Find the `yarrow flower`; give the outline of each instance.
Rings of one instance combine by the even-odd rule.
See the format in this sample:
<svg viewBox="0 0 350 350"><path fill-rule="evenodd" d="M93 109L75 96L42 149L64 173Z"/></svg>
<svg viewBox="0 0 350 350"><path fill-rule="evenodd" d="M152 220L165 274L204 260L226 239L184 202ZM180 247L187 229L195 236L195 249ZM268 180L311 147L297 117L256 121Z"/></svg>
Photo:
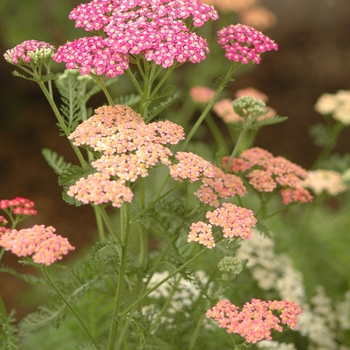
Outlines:
<svg viewBox="0 0 350 350"><path fill-rule="evenodd" d="M302 312L298 304L292 301L263 301L259 299L253 299L245 304L239 312L239 308L226 299L222 299L213 308L207 311L206 317L211 318L218 322L219 328L226 328L228 333L235 333L245 338L247 343L256 343L264 339L268 340L272 340L271 330L276 330L280 332L283 330L281 323L288 326L292 329L296 329L298 321L297 318Z"/></svg>
<svg viewBox="0 0 350 350"><path fill-rule="evenodd" d="M7 212L9 211L14 214L17 215L24 215L28 216L32 215L36 215L37 213L34 202L22 197L16 197L15 199L9 200L6 199L0 200L0 209L1 209Z"/></svg>
<svg viewBox="0 0 350 350"><path fill-rule="evenodd" d="M4 57L6 61L14 65L21 64L37 63L40 61L45 61L51 59L55 52L56 48L52 45L48 43L41 41L31 40L27 40L13 48L8 50L4 53Z"/></svg>
<svg viewBox="0 0 350 350"><path fill-rule="evenodd" d="M215 94L215 91L209 88L201 86L195 86L191 88L189 92L191 96L193 101L197 103L208 103L212 98Z"/></svg>
<svg viewBox="0 0 350 350"><path fill-rule="evenodd" d="M243 151L239 158L235 158L230 166L229 171L234 173L245 172L245 176L254 189L260 192L271 192L278 188L281 192L282 199L284 204L289 204L295 202L311 202L313 198L309 191L302 187L302 181L309 177L306 170L283 157L275 157L269 152L258 147L255 147L250 149ZM222 163L223 167L226 167L229 157L224 157Z"/></svg>
<svg viewBox="0 0 350 350"><path fill-rule="evenodd" d="M173 154L165 145L171 145L176 144L185 137L183 128L169 121L160 121L146 124L140 115L127 106L116 105L114 106L103 106L96 109L94 115L79 125L69 137L75 146L87 146L102 154L99 158L91 163L97 172L79 180L68 190L68 195L73 196L85 204L91 202L97 205L103 203L110 203L116 207L120 207L123 202L131 202L133 195L126 182L135 182L139 176L144 177L148 176L148 169L155 166L159 161L166 165L171 165L169 157Z"/></svg>
<svg viewBox="0 0 350 350"><path fill-rule="evenodd" d="M190 231L188 235L188 242L197 242L205 246L209 249L215 247L214 236L213 238L212 229L212 225L204 223L205 222L199 221L191 224Z"/></svg>
<svg viewBox="0 0 350 350"><path fill-rule="evenodd" d="M346 125L350 125L350 91L346 90L339 90L334 94L330 94L326 93L320 96L315 105L315 110L320 113L324 115L332 114L333 118L341 122Z"/></svg>
<svg viewBox="0 0 350 350"><path fill-rule="evenodd" d="M55 234L55 229L51 226L35 225L31 228L17 230L15 229L0 233L0 246L16 255L20 257L25 256L32 256L34 262L41 264L50 265L56 261L59 260L70 251L75 249L68 241L67 239Z"/></svg>
<svg viewBox="0 0 350 350"><path fill-rule="evenodd" d="M244 64L248 64L250 61L259 64L261 60L260 54L267 51L278 50L278 45L272 40L257 30L249 26L240 24L231 25L218 31L218 42L225 51L225 56L230 60Z"/></svg>
<svg viewBox="0 0 350 350"><path fill-rule="evenodd" d="M231 203L223 203L221 207L218 208L213 211L209 211L206 213L206 217L212 225L218 226L222 229L224 238L230 238L239 237L243 239L249 239L252 234L252 228L256 225L257 221L254 215L253 211L245 208L239 207Z"/></svg>
<svg viewBox="0 0 350 350"><path fill-rule="evenodd" d="M176 180L181 182L185 180L189 180L190 182L194 182L204 177L207 178L211 178L215 176L214 170L214 166L210 162L195 154L191 152L177 152L175 156L179 163L169 166L170 171L170 175Z"/></svg>
<svg viewBox="0 0 350 350"><path fill-rule="evenodd" d="M200 201L206 204L209 204L215 207L219 207L219 199L225 199L237 195L242 198L247 192L242 180L237 176L233 174L227 174L223 172L219 167L213 167L214 177L207 177L202 179L202 184L198 190L194 193Z"/></svg>
<svg viewBox="0 0 350 350"><path fill-rule="evenodd" d="M322 169L312 171L308 171L308 176L301 184L302 187L311 189L313 191L318 195L324 191L333 196L335 196L347 190L347 187L343 180L343 178L341 174L335 171Z"/></svg>
<svg viewBox="0 0 350 350"><path fill-rule="evenodd" d="M230 275L238 275L242 272L243 268L243 264L241 260L235 257L229 256L225 256L227 257L222 258L218 264L218 267L219 271L223 272L222 276L223 280L227 280L228 279Z"/></svg>
<svg viewBox="0 0 350 350"><path fill-rule="evenodd" d="M188 61L195 63L202 61L209 51L207 41L186 27L185 20L190 19L194 27L199 27L209 20L219 19L217 13L213 7L206 4L202 4L200 0L189 1L177 0L140 0L130 1L120 0L112 1L94 0L86 4L81 4L70 13L69 18L75 20L75 26L83 28L88 31L104 31L104 36L96 36L92 38L81 38L61 46L53 59L59 62L65 62L67 69L78 68L82 74L89 74L91 71L98 75L105 74L110 77L122 74L129 66L130 56L141 55L147 60L152 61L165 68L172 66L176 61L182 63Z"/></svg>

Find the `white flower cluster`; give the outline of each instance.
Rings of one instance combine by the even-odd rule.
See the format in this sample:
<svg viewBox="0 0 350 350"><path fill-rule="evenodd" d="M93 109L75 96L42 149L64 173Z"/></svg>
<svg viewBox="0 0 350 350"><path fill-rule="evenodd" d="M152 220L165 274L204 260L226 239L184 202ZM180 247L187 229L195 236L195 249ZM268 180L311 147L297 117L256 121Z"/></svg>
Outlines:
<svg viewBox="0 0 350 350"><path fill-rule="evenodd" d="M258 232L254 232L250 240L243 241L237 254L237 258L248 260L247 266L250 270L254 279L256 280L260 288L271 291L276 291L280 295L281 299L295 301L301 306L303 313L298 319L298 331L304 336L308 336L310 343L308 350L347 350L337 346L335 339L336 336L335 331L337 327L341 329L345 330L350 328L350 290L346 295L345 302L338 304L337 311L335 311L330 298L326 296L323 287L316 287L316 295L311 298L309 304L306 297L302 274L294 268L291 260L286 254L276 254L273 240L267 237L262 236ZM292 349L290 343L276 348L274 343L269 344L262 342L257 347L264 349Z"/></svg>
<svg viewBox="0 0 350 350"><path fill-rule="evenodd" d="M330 195L335 196L347 190L347 186L344 181L344 175L341 174L335 171L329 170L320 169L312 171L308 171L308 177L303 181L302 181L300 185L305 188L308 188L312 190L318 195L325 191Z"/></svg>
<svg viewBox="0 0 350 350"><path fill-rule="evenodd" d="M276 341L271 341L265 340L257 343L257 348L264 350L272 350L276 349L277 350L297 350L294 346L294 344L281 343Z"/></svg>
<svg viewBox="0 0 350 350"><path fill-rule="evenodd" d="M332 114L333 118L341 122L346 125L350 124L350 90L340 90L334 94L330 94L326 93L320 96L316 103L314 107L316 111L323 115L327 115Z"/></svg>

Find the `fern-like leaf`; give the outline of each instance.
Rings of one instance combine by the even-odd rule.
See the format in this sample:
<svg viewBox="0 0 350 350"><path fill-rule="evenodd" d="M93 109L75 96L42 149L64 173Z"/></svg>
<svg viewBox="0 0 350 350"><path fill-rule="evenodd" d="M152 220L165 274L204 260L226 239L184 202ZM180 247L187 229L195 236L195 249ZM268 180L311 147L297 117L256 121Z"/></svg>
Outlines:
<svg viewBox="0 0 350 350"><path fill-rule="evenodd" d="M61 175L65 170L72 166L72 164L70 163L65 162L64 157L60 156L55 152L49 149L45 148L43 149L42 150L42 154L50 167L54 170L57 175Z"/></svg>
<svg viewBox="0 0 350 350"><path fill-rule="evenodd" d="M182 94L182 92L178 90L179 91L176 91L170 96L165 100L161 102L156 106L153 107L149 113L149 114L147 117L147 121L149 121L153 119L161 112L165 109L172 105L175 101L179 99Z"/></svg>
<svg viewBox="0 0 350 350"><path fill-rule="evenodd" d="M0 350L17 350L19 341L17 335L18 331L16 326L14 324L16 320L14 316L16 311L12 310L8 315L3 305L1 298L0 300L1 305L0 312Z"/></svg>
<svg viewBox="0 0 350 350"><path fill-rule="evenodd" d="M140 102L140 97L139 95L131 94L130 95L126 95L120 96L115 99L114 100L115 104L126 105L131 107L135 105Z"/></svg>

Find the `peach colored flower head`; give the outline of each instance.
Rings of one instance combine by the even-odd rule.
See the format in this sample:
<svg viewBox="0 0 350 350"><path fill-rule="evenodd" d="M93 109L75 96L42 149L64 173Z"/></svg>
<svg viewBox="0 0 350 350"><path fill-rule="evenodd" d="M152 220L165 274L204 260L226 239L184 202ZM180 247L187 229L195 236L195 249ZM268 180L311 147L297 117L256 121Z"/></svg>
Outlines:
<svg viewBox="0 0 350 350"><path fill-rule="evenodd" d="M0 235L0 246L16 255L20 257L25 256L32 256L34 262L41 264L50 265L56 261L59 260L70 251L76 249L68 242L67 238L54 234L55 230L52 226L36 225L31 228L16 230L9 230Z"/></svg>
<svg viewBox="0 0 350 350"><path fill-rule="evenodd" d="M226 12L240 12L245 10L253 6L261 0L203 0L203 2L213 6L219 10L219 11Z"/></svg>
<svg viewBox="0 0 350 350"><path fill-rule="evenodd" d="M199 221L191 224L190 231L188 235L188 242L197 242L205 246L209 249L211 249L216 246L215 245L214 239L212 233L212 225L204 223L205 222Z"/></svg>
<svg viewBox="0 0 350 350"><path fill-rule="evenodd" d="M170 171L170 175L176 180L181 182L188 179L191 183L197 181L202 178L210 178L215 176L214 170L214 166L210 162L195 154L191 152L177 152L175 156L179 163L169 166Z"/></svg>
<svg viewBox="0 0 350 350"><path fill-rule="evenodd" d="M184 139L185 135L182 127L169 121L159 121L146 124L140 115L128 106L117 105L113 106L105 106L97 108L94 115L79 125L69 137L75 146L89 146L102 155L91 163L97 172L85 178L81 178L76 184L70 187L68 194L85 203L91 202L96 205L109 202L116 207L120 207L123 202L130 202L132 198L132 191L126 186L126 182L135 182L139 176L144 177L148 176L148 170L160 162L166 165L171 165L169 157L173 155L167 145L173 145Z"/></svg>
<svg viewBox="0 0 350 350"><path fill-rule="evenodd" d="M226 328L227 333L235 333L245 338L247 343L256 343L264 339L268 340L272 340L271 330L282 332L283 328L281 323L293 329L297 328L298 321L297 317L302 313L300 306L296 303L292 301L263 301L259 299L253 299L249 302L245 303L241 310L227 299L219 300L213 308L207 311L206 316L215 320L220 328Z"/></svg>
<svg viewBox="0 0 350 350"><path fill-rule="evenodd" d="M302 187L302 181L306 179L308 175L307 171L298 165L291 162L283 157L275 157L269 152L258 147L253 147L242 152L240 157L234 159L230 167L229 171L235 173L244 172L249 183L257 192L271 192L275 190L280 190L283 202L287 204L294 202L311 202L313 198L309 191ZM223 158L223 166L226 168L228 157Z"/></svg>
<svg viewBox="0 0 350 350"><path fill-rule="evenodd" d="M213 211L209 211L206 213L206 217L212 225L218 226L222 229L224 238L232 238L239 237L243 239L249 239L252 234L252 228L256 225L257 221L254 214L251 210L245 208L239 207L231 203L223 203L221 207L218 208Z"/></svg>
<svg viewBox="0 0 350 350"><path fill-rule="evenodd" d="M215 91L209 88L200 86L194 86L189 91L193 101L197 103L208 103L212 98L215 94Z"/></svg>
<svg viewBox="0 0 350 350"><path fill-rule="evenodd" d="M202 178L202 184L198 190L194 193L202 203L209 204L212 206L217 207L219 206L219 199L225 199L237 195L241 197L245 195L247 191L240 177L232 174L227 174L223 172L220 168L214 166L214 172L215 176L211 178Z"/></svg>

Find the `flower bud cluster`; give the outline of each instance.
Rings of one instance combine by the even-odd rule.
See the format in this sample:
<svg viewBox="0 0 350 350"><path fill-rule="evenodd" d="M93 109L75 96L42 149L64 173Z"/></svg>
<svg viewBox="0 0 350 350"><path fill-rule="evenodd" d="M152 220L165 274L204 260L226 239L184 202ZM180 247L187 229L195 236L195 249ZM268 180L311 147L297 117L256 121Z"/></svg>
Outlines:
<svg viewBox="0 0 350 350"><path fill-rule="evenodd" d="M40 62L44 62L51 59L55 52L56 48L52 45L48 43L41 41L31 40L27 40L11 49L7 50L4 55L6 61L12 64L27 64L32 63L36 64Z"/></svg>
<svg viewBox="0 0 350 350"><path fill-rule="evenodd" d="M242 272L243 268L243 264L241 260L236 257L229 256L225 256L227 257L222 258L218 264L218 267L219 271L223 272L222 276L223 280L227 280L231 275L238 275Z"/></svg>

